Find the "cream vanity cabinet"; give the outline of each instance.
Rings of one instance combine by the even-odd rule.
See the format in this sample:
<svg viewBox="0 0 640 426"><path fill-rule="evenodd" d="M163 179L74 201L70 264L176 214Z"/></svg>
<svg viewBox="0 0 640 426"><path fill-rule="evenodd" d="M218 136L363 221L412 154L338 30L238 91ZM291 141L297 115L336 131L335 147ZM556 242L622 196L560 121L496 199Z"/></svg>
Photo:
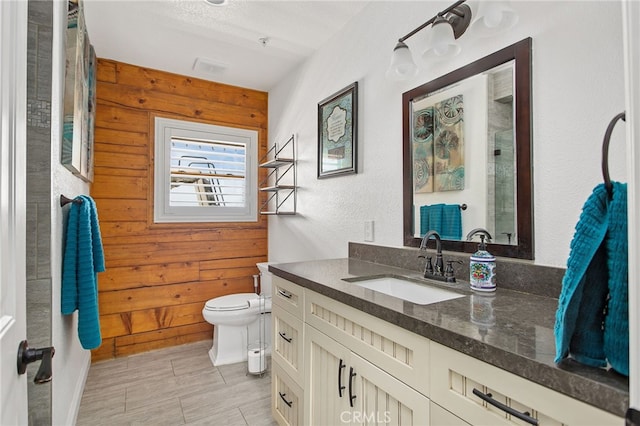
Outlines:
<svg viewBox="0 0 640 426"><path fill-rule="evenodd" d="M272 413L280 425L316 425L369 424L437 426L472 425L596 425L600 426L625 424L623 419L430 340L373 316L275 276L273 290Z"/></svg>

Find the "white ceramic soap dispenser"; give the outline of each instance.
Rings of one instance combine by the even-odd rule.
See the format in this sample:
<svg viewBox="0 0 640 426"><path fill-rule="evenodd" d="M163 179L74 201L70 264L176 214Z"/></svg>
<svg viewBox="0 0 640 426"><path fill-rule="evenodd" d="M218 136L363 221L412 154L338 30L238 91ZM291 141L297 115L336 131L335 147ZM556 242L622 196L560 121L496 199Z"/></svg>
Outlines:
<svg viewBox="0 0 640 426"><path fill-rule="evenodd" d="M472 290L487 292L495 291L496 287L496 258L488 252L486 248L485 237L489 243L492 238L488 231L482 228L476 228L468 233L467 240L471 240L475 234L479 234L481 241L476 252L470 258L470 286Z"/></svg>

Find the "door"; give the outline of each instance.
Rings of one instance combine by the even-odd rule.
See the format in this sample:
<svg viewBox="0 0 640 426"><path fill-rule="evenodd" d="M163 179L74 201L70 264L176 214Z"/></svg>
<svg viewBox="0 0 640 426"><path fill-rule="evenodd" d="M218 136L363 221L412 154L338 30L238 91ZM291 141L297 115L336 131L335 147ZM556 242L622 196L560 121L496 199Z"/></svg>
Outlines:
<svg viewBox="0 0 640 426"><path fill-rule="evenodd" d="M26 375L17 375L17 354L20 341L26 338L25 265L26 171L26 61L27 39L27 1L0 1L0 198L0 401L0 424L5 425L27 424L27 388Z"/></svg>

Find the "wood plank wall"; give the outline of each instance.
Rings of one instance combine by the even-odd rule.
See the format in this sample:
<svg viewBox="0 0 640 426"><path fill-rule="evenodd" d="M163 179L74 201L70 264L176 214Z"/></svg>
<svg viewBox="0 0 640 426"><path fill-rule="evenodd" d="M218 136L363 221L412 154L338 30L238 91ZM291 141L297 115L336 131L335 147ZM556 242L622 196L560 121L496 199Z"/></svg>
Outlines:
<svg viewBox="0 0 640 426"><path fill-rule="evenodd" d="M267 218L261 215L255 223L180 224L153 224L153 118L158 116L259 130L259 158L266 152L268 93L224 85L99 58L97 72L97 101L95 133L95 177L90 191L97 204L106 262L106 272L98 274L102 346L92 352L92 361L121 356L157 348L212 338L213 327L202 319L201 311L207 299L227 294L253 291L253 275L258 273L255 263L267 260ZM260 168L259 182L266 173Z"/></svg>

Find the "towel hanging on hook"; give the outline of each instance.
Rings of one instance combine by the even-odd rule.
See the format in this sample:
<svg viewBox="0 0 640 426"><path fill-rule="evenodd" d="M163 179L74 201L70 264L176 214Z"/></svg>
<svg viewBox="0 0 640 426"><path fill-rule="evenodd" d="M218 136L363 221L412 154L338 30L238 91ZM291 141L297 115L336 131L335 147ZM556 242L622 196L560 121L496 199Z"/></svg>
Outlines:
<svg viewBox="0 0 640 426"><path fill-rule="evenodd" d="M619 119L626 121L625 112L623 112L618 114L612 119L607 128L605 134L603 142L602 153L602 170L605 187L607 191L609 199L613 198L612 197L612 192L613 186L610 179L608 165L608 156L609 144L612 132L616 124Z"/></svg>

